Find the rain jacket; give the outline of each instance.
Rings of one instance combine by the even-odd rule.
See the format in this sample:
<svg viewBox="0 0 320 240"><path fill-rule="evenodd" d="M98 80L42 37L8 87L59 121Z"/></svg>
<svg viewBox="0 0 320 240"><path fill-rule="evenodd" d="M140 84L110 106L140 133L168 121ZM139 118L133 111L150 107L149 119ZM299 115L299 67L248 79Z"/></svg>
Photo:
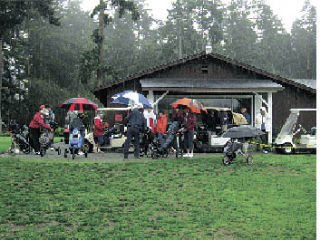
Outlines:
<svg viewBox="0 0 320 240"><path fill-rule="evenodd" d="M45 124L43 119L41 117L41 113L39 112L37 112L34 116L32 120L29 125L30 129L31 128L39 129L41 126L46 128L50 130L51 130L51 127L49 125Z"/></svg>
<svg viewBox="0 0 320 240"><path fill-rule="evenodd" d="M156 129L156 133L159 133L164 134L166 132L167 122L167 116L165 113L162 118L161 116L157 121Z"/></svg>
<svg viewBox="0 0 320 240"><path fill-rule="evenodd" d="M146 126L146 120L141 112L136 108L134 109L133 109L125 119L125 123L128 123L128 127L131 127L136 128L140 130L144 130Z"/></svg>
<svg viewBox="0 0 320 240"><path fill-rule="evenodd" d="M265 129L263 129L267 132L270 132L271 130L271 126L272 126L271 122L271 118L269 114L266 111L264 115L261 115L261 113L257 114L256 119L256 127L261 129L262 130L263 130L262 126L264 122L264 125Z"/></svg>
<svg viewBox="0 0 320 240"><path fill-rule="evenodd" d="M196 118L192 113L188 113L188 115L184 117L184 128L186 132L191 132L195 130L196 122Z"/></svg>
<svg viewBox="0 0 320 240"><path fill-rule="evenodd" d="M172 120L175 121L177 121L181 124L183 121L183 113L180 111L176 112L174 112L172 116Z"/></svg>
<svg viewBox="0 0 320 240"><path fill-rule="evenodd" d="M144 112L144 116L147 122L147 127L151 129L153 133L155 132L154 123L156 119L156 117L154 113L153 112L152 110L150 113L146 110Z"/></svg>
<svg viewBox="0 0 320 240"><path fill-rule="evenodd" d="M103 136L104 134L104 126L103 121L99 118L101 117L96 117L94 123L94 136Z"/></svg>

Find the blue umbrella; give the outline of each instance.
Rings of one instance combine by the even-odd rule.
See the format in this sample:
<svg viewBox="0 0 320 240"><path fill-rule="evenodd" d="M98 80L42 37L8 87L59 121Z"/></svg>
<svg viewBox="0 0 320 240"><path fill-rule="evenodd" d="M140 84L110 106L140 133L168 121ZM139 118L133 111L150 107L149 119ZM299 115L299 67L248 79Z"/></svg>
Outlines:
<svg viewBox="0 0 320 240"><path fill-rule="evenodd" d="M144 108L152 108L152 106L148 100L145 96L141 94L131 90L125 90L125 91L118 93L112 96L112 98L115 99L111 102L117 104L132 105L130 106L142 104Z"/></svg>

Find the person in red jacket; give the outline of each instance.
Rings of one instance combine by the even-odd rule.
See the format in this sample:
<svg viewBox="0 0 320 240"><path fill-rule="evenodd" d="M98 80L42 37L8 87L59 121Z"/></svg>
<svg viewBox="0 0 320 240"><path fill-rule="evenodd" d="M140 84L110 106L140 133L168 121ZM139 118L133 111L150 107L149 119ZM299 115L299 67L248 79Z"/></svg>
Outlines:
<svg viewBox="0 0 320 240"><path fill-rule="evenodd" d="M105 134L104 128L109 126L109 124L107 123L103 123L103 120L104 114L100 113L95 119L94 124L94 137L97 141L98 145L97 150L99 152L101 147L105 142L105 138L104 134Z"/></svg>
<svg viewBox="0 0 320 240"><path fill-rule="evenodd" d="M44 118L49 115L49 111L47 109L43 108L43 109L36 113L33 118L29 125L30 131L30 144L31 146L34 150L36 155L40 155L40 145L39 141L40 135L40 127L43 127L48 129L51 131L53 131L53 129L48 125L44 123Z"/></svg>
<svg viewBox="0 0 320 240"><path fill-rule="evenodd" d="M194 132L196 124L196 118L189 108L185 108L185 115L183 125L184 123L184 146L187 151L188 152L184 155L182 156L187 157L193 157L193 149L194 147L193 142Z"/></svg>
<svg viewBox="0 0 320 240"><path fill-rule="evenodd" d="M162 139L164 135L165 131L166 133L167 123L167 117L166 113L162 112L164 111L159 111L159 119L157 120L156 129L156 133L159 139Z"/></svg>

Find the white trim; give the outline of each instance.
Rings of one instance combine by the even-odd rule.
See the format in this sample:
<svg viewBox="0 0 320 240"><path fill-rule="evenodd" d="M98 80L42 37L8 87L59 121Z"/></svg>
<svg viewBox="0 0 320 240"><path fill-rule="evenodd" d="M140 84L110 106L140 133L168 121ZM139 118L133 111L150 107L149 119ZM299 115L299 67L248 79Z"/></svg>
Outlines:
<svg viewBox="0 0 320 240"><path fill-rule="evenodd" d="M270 91L268 94L268 111L270 118L271 125L271 129L269 133L268 134L268 142L269 144L272 143L272 131L273 121L272 114L273 116L272 101L272 94Z"/></svg>

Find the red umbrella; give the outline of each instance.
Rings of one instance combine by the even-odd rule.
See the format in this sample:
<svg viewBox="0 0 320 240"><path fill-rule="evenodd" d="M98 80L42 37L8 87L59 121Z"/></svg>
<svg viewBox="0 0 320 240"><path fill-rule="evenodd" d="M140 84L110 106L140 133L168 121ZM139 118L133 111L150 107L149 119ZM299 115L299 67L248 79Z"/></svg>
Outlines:
<svg viewBox="0 0 320 240"><path fill-rule="evenodd" d="M201 102L195 99L183 98L178 100L172 104L170 105L174 108L177 108L179 104L180 105L183 105L189 107L192 112L199 113L202 111L200 110L206 111L206 109Z"/></svg>
<svg viewBox="0 0 320 240"><path fill-rule="evenodd" d="M91 100L84 98L72 98L65 101L61 104L60 105L59 104L60 108L64 108L70 110L70 111L77 110L82 110L80 111L87 110L94 110L98 109L98 105L91 101Z"/></svg>

